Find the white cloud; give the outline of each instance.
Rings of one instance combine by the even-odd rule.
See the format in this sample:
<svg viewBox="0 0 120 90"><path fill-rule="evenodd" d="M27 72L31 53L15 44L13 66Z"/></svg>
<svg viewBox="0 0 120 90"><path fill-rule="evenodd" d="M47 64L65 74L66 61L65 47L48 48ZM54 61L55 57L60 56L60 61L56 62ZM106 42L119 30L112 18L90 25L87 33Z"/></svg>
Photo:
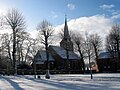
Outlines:
<svg viewBox="0 0 120 90"><path fill-rule="evenodd" d="M120 14L116 14L117 15L114 15L111 17L114 21L116 19L120 19Z"/></svg>
<svg viewBox="0 0 120 90"><path fill-rule="evenodd" d="M30 31L27 32L30 34L30 37L35 39L36 37L37 39L38 33L40 31L34 30Z"/></svg>
<svg viewBox="0 0 120 90"><path fill-rule="evenodd" d="M112 15L116 15L120 13L120 11L115 11L115 9L112 13Z"/></svg>
<svg viewBox="0 0 120 90"><path fill-rule="evenodd" d="M74 10L76 6L74 4L70 3L68 5L67 3L67 7L71 10Z"/></svg>
<svg viewBox="0 0 120 90"><path fill-rule="evenodd" d="M112 12L112 14L111 18L114 20L120 19L120 11L118 10L114 10L114 12Z"/></svg>
<svg viewBox="0 0 120 90"><path fill-rule="evenodd" d="M54 19L58 18L58 15L53 11L51 11L51 15L52 13L51 17Z"/></svg>
<svg viewBox="0 0 120 90"><path fill-rule="evenodd" d="M2 34L6 33L11 34L12 32L12 30L10 28L9 30L7 29L0 28L0 34Z"/></svg>
<svg viewBox="0 0 120 90"><path fill-rule="evenodd" d="M108 4L110 5L104 4L100 6L100 8L105 9L112 9L110 8L116 7L112 4Z"/></svg>
<svg viewBox="0 0 120 90"><path fill-rule="evenodd" d="M74 31L76 31L84 35L85 35L86 31L89 35L90 34L96 33L101 36L104 41L107 34L108 34L110 29L111 29L112 23L112 19L111 18L107 18L103 15L95 15L93 16L86 17L82 17L75 19L71 19L73 20L68 21L68 26L69 30ZM56 34L62 29L64 28L64 24L60 25L56 27L55 28Z"/></svg>
<svg viewBox="0 0 120 90"><path fill-rule="evenodd" d="M115 20L120 19L120 11L118 10L113 9L113 7L116 7L112 4L109 5L105 4L103 5L102 5L99 7L105 10L110 13L111 13L110 16L111 14L111 19L115 21Z"/></svg>

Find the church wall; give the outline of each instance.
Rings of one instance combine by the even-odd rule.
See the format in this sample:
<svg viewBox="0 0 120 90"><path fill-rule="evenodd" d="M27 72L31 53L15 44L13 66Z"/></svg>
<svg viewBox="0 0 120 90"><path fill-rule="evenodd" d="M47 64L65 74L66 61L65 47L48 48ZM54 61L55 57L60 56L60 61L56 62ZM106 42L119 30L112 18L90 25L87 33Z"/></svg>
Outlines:
<svg viewBox="0 0 120 90"><path fill-rule="evenodd" d="M64 63L61 57L58 55L56 53L52 48L49 48L49 52L51 53L55 60L55 69L58 69L64 66Z"/></svg>

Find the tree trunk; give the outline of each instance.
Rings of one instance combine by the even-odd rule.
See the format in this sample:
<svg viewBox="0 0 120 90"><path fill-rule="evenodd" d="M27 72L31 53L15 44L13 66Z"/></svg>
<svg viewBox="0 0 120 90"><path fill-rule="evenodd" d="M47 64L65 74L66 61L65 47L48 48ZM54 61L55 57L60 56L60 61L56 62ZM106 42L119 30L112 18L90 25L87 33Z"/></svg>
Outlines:
<svg viewBox="0 0 120 90"><path fill-rule="evenodd" d="M50 79L50 74L49 76L50 73L49 72L50 66L49 61L49 57L48 44L48 39L49 38L45 37L45 44L46 52L47 64L47 65L46 78L46 79Z"/></svg>
<svg viewBox="0 0 120 90"><path fill-rule="evenodd" d="M8 44L8 53L10 61L10 63L13 67L13 62L11 56L10 50L10 46Z"/></svg>
<svg viewBox="0 0 120 90"><path fill-rule="evenodd" d="M83 67L83 71L85 74L85 65L82 52L81 51L80 47L81 46L77 45L78 47L78 51L80 55L82 61Z"/></svg>
<svg viewBox="0 0 120 90"><path fill-rule="evenodd" d="M89 65L91 77L91 79L93 79L92 70L91 71L90 59L90 54L88 55L89 59Z"/></svg>
<svg viewBox="0 0 120 90"><path fill-rule="evenodd" d="M12 54L13 58L13 62L14 74L17 74L17 68L16 63L17 65L16 60L16 32L14 28L13 29L13 50Z"/></svg>

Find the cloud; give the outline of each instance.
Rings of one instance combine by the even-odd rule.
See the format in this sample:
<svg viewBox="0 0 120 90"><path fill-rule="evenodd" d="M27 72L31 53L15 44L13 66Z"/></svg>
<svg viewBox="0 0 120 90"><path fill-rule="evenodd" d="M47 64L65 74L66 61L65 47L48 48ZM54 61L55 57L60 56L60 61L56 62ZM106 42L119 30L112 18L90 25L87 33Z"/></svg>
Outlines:
<svg viewBox="0 0 120 90"><path fill-rule="evenodd" d="M120 14L116 14L111 17L113 20L120 19Z"/></svg>
<svg viewBox="0 0 120 90"><path fill-rule="evenodd" d="M69 30L74 31L75 33L75 31L80 33L83 34L83 37L87 31L88 34L95 34L96 33L101 36L104 41L107 34L108 36L109 31L111 28L113 22L111 18L108 18L103 15L95 15L93 16L85 17L81 17L74 19L70 19L72 20L68 21L68 26ZM64 24L60 25L57 25L59 26L55 27L56 34L62 29L64 28Z"/></svg>
<svg viewBox="0 0 120 90"><path fill-rule="evenodd" d="M112 4L108 4L110 5L104 4L100 6L100 8L105 9L112 9L110 8L116 7Z"/></svg>
<svg viewBox="0 0 120 90"><path fill-rule="evenodd" d="M70 10L74 10L76 7L74 4L70 3L68 4L67 5L68 9Z"/></svg>
<svg viewBox="0 0 120 90"><path fill-rule="evenodd" d="M28 32L30 35L30 37L35 39L36 37L37 39L38 33L40 31L34 30L29 31Z"/></svg>
<svg viewBox="0 0 120 90"><path fill-rule="evenodd" d="M99 7L107 11L108 12L110 13L107 13L107 16L110 16L111 19L116 22L117 21L120 19L120 11L116 9L112 8L116 6L112 4L110 4L108 5L106 4L102 5Z"/></svg>
<svg viewBox="0 0 120 90"><path fill-rule="evenodd" d="M116 20L120 19L120 11L118 10L114 10L114 12L112 12L112 14L111 19Z"/></svg>
<svg viewBox="0 0 120 90"><path fill-rule="evenodd" d="M52 13L51 17L54 19L58 18L58 15L53 11L51 11L51 15Z"/></svg>
<svg viewBox="0 0 120 90"><path fill-rule="evenodd" d="M2 34L6 33L11 34L12 32L12 30L7 28L0 27L0 34Z"/></svg>
<svg viewBox="0 0 120 90"><path fill-rule="evenodd" d="M120 11L115 11L115 9L112 13L112 15L116 15L120 13Z"/></svg>

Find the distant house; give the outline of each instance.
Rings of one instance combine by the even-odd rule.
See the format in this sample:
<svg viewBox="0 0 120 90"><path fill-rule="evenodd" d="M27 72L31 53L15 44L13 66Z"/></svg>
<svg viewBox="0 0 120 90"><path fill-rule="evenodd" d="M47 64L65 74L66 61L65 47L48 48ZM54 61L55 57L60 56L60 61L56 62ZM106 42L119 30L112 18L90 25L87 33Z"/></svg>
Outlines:
<svg viewBox="0 0 120 90"><path fill-rule="evenodd" d="M117 68L118 62L115 56L114 58L113 58L110 52L103 52L101 53L100 53L97 61L98 67L99 68L99 72L116 72Z"/></svg>
<svg viewBox="0 0 120 90"><path fill-rule="evenodd" d="M64 34L64 36L60 43L60 46L54 46L50 45L48 49L49 51L49 55L50 69L53 70L68 70L66 71L70 70L73 71L71 70L76 71L74 70L78 71L77 70L81 73L83 69L83 64L80 57L75 53L74 54L73 48L73 44L70 37L67 24L67 20L65 19ZM37 68L42 69L46 69L46 52L41 50L40 52L39 50L35 57L35 61L36 61Z"/></svg>

